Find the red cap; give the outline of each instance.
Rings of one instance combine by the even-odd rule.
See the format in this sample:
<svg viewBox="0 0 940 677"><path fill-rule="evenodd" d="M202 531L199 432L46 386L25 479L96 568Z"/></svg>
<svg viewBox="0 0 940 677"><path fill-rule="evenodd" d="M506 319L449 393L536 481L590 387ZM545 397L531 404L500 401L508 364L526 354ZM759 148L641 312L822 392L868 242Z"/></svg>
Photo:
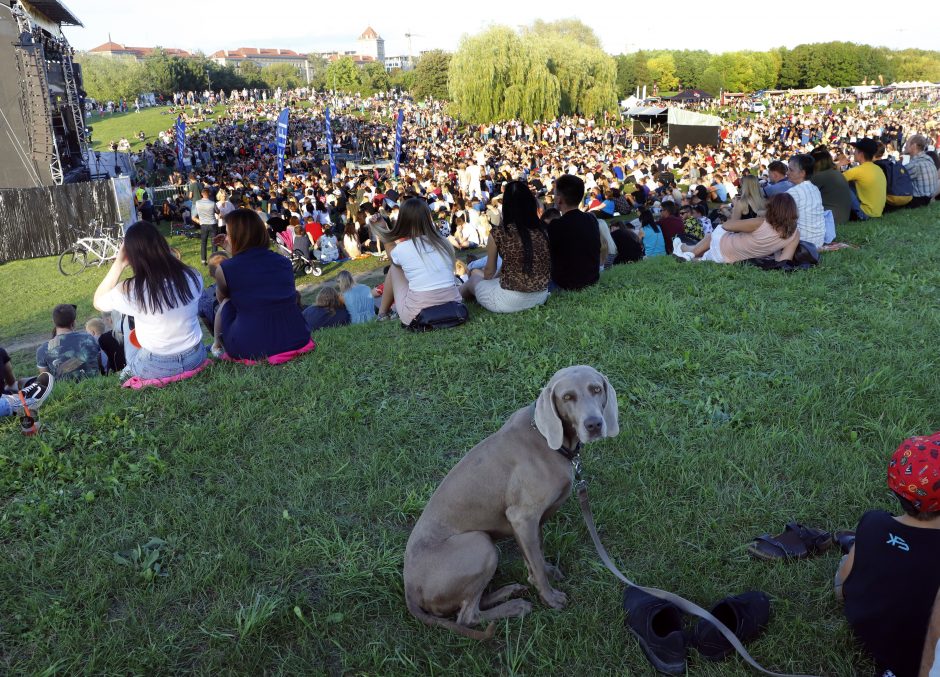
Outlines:
<svg viewBox="0 0 940 677"><path fill-rule="evenodd" d="M894 453L888 467L888 487L895 492L909 501L922 513L940 511L940 431L928 436L917 436L906 439Z"/></svg>

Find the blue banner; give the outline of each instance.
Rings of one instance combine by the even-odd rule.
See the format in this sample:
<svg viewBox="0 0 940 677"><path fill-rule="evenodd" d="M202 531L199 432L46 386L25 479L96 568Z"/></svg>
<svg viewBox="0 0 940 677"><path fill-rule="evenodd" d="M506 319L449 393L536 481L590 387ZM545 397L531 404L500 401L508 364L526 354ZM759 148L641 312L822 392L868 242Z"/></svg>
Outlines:
<svg viewBox="0 0 940 677"><path fill-rule="evenodd" d="M400 165L401 143L403 120L403 110L399 109L397 114L396 131L395 145L394 149L395 153L394 160L394 173L396 177L400 177Z"/></svg>
<svg viewBox="0 0 940 677"><path fill-rule="evenodd" d="M175 137L177 154L178 168L181 172L185 170L184 160L185 146L185 123L181 116L179 116L175 124Z"/></svg>
<svg viewBox="0 0 940 677"><path fill-rule="evenodd" d="M331 175L331 179L336 176L337 172L334 158L333 137L331 125L330 110L328 106L325 110L325 130Z"/></svg>
<svg viewBox="0 0 940 677"><path fill-rule="evenodd" d="M289 109L285 108L280 113L277 120L276 131L276 149L277 159L278 179L279 183L284 181L284 161L288 135L289 115Z"/></svg>

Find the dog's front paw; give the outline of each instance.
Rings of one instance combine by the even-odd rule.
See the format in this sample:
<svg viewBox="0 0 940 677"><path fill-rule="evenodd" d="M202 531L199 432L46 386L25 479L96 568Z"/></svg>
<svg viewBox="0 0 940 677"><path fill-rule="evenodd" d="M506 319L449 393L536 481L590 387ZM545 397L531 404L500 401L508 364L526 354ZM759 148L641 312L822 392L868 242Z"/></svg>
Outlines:
<svg viewBox="0 0 940 677"><path fill-rule="evenodd" d="M549 606L555 609L560 610L564 608L567 602L567 596L564 592L551 588L550 588L547 594L542 594L541 596L544 602Z"/></svg>

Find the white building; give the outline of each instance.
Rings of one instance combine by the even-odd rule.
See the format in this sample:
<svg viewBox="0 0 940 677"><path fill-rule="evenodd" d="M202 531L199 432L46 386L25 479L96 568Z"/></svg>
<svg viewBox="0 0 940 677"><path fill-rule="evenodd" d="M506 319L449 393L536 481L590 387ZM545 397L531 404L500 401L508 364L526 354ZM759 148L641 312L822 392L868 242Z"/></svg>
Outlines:
<svg viewBox="0 0 940 677"><path fill-rule="evenodd" d="M385 59L385 52L384 39L370 26L358 37L358 54L362 56L369 56L380 63L384 63Z"/></svg>
<svg viewBox="0 0 940 677"><path fill-rule="evenodd" d="M384 62L385 69L390 72L395 69L400 69L405 71L413 69L410 58L406 55L400 55L398 56L389 56L385 57Z"/></svg>

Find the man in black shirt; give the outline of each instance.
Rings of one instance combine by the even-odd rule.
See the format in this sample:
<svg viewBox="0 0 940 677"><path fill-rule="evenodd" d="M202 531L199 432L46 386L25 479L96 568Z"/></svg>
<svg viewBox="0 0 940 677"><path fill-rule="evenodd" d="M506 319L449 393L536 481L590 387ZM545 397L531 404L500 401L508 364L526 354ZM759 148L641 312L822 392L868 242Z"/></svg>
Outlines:
<svg viewBox="0 0 940 677"><path fill-rule="evenodd" d="M940 587L940 471L940 432L931 435L908 438L897 449L888 466L888 485L900 502L905 514L896 517L883 510L868 511L862 517L856 530L854 542L836 574L836 596L845 601L845 615L856 637L875 661L881 674L893 673L896 677L917 677L923 654L931 655L936 645L937 627L929 628L932 609ZM930 628L934 647L924 647Z"/></svg>
<svg viewBox="0 0 940 677"><path fill-rule="evenodd" d="M563 215L547 225L552 271L552 281L556 287L567 290L578 290L595 284L599 278L601 245L599 227L596 219L593 215L580 211L579 207L585 194L585 188L583 180L573 175L563 175L557 179L554 190L555 205Z"/></svg>

